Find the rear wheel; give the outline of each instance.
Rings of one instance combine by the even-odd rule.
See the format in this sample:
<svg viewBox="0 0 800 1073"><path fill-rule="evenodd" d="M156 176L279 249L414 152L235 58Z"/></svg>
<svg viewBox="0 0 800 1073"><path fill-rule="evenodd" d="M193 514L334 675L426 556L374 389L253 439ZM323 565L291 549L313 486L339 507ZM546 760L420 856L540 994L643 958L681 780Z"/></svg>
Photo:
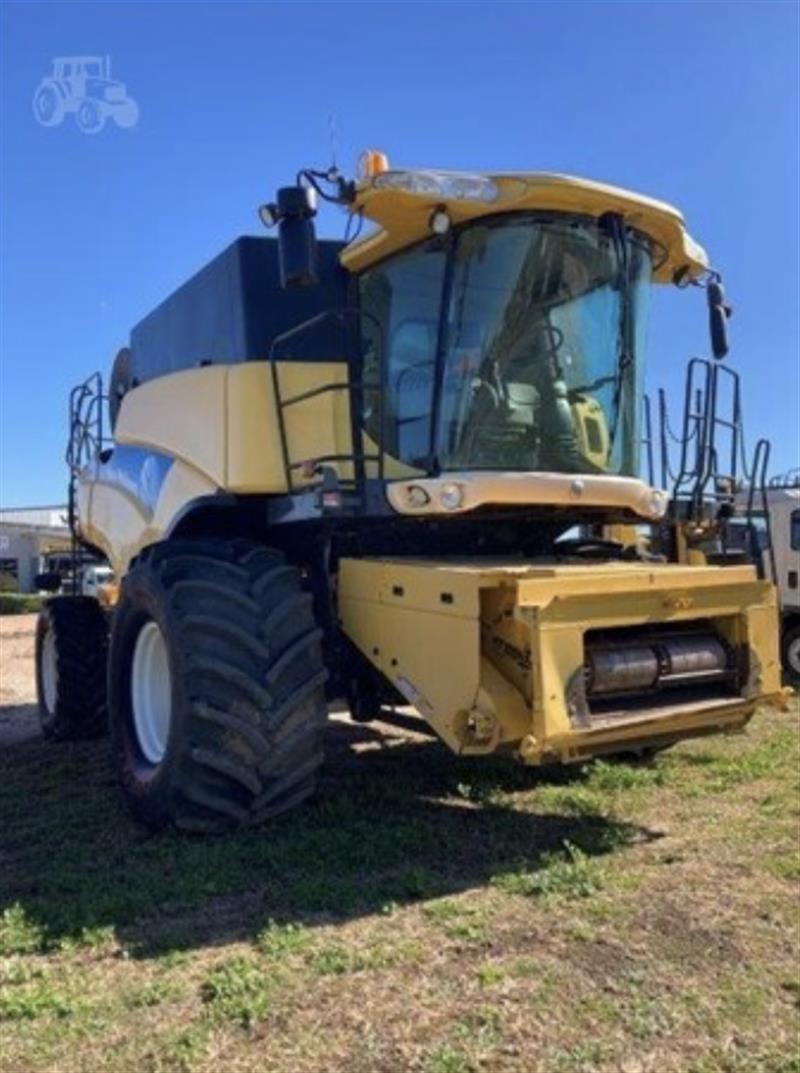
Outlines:
<svg viewBox="0 0 800 1073"><path fill-rule="evenodd" d="M34 113L39 123L48 127L57 125L63 121L64 115L63 101L56 87L51 84L46 84L37 88L33 103Z"/></svg>
<svg viewBox="0 0 800 1073"><path fill-rule="evenodd" d="M144 554L123 581L113 629L109 664L110 714L114 756L124 792L136 816L155 828L171 822L189 830L212 831L267 819L300 802L313 791L322 756L322 737L326 716L321 635L314 622L311 597L301 591L299 574L277 552L247 541L189 540L159 545Z"/></svg>
<svg viewBox="0 0 800 1073"><path fill-rule="evenodd" d="M800 622L784 631L782 639L782 661L785 674L790 683L795 686L800 686Z"/></svg>
<svg viewBox="0 0 800 1073"><path fill-rule="evenodd" d="M107 651L107 625L105 613L96 599L86 597L62 596L49 599L40 613L37 625L35 652L38 707L43 735L54 740L74 740L97 737L104 733L107 727L106 686Z"/></svg>

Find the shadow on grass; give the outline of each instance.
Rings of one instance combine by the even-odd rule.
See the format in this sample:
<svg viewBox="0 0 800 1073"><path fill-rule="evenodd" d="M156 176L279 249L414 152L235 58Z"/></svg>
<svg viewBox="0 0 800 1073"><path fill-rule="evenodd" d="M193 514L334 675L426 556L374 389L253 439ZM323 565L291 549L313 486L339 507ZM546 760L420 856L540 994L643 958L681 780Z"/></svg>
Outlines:
<svg viewBox="0 0 800 1073"><path fill-rule="evenodd" d="M104 742L56 747L33 741L0 752L0 911L19 905L42 950L109 927L136 957L251 937L269 919L314 923L378 912L386 906L455 893L516 871L536 871L545 856L569 841L588 854L603 854L624 843L656 837L649 831L600 816L572 817L535 811L535 796L515 802L512 795L533 789L537 783L581 779L580 771L541 774L498 760L458 760L436 742L394 739L394 745L356 750L356 746L384 745L389 741L374 728L334 721L329 730L328 759L317 797L271 826L203 840L172 832L153 836L130 819L118 795ZM500 805L488 800L496 792L505 795Z"/></svg>

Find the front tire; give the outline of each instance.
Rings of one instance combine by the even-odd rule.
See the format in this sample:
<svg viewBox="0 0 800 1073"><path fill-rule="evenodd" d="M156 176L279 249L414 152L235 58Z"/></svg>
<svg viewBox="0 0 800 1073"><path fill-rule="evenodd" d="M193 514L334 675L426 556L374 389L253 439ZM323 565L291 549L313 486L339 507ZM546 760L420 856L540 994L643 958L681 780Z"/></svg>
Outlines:
<svg viewBox="0 0 800 1073"><path fill-rule="evenodd" d="M322 758L322 735L327 714L320 631L315 625L310 596L301 591L299 574L276 552L248 541L188 540L162 543L142 555L124 579L115 616L109 660L109 696L113 754L123 790L135 815L154 829L172 823L187 830L212 831L263 821L297 804L313 792Z"/></svg>
<svg viewBox="0 0 800 1073"><path fill-rule="evenodd" d="M781 646L782 650L782 661L785 675L790 684L796 687L800 687L800 623L786 629L783 634Z"/></svg>
<svg viewBox="0 0 800 1073"><path fill-rule="evenodd" d="M99 104L90 98L86 98L80 103L76 112L76 123L80 131L87 134L97 134L104 128L107 116Z"/></svg>
<svg viewBox="0 0 800 1073"><path fill-rule="evenodd" d="M107 729L106 681L108 634L106 615L96 599L80 596L60 596L47 600L40 613L37 624L35 650L37 697L41 728L45 737L59 741L88 739L101 736Z"/></svg>

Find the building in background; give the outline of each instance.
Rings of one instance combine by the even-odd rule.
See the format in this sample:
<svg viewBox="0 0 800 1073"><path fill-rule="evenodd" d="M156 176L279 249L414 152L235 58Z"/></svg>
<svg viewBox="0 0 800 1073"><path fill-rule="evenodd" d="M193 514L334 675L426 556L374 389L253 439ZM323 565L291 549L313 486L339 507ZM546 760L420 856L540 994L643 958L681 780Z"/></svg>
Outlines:
<svg viewBox="0 0 800 1073"><path fill-rule="evenodd" d="M57 569L66 561L70 550L70 535L68 526L66 506L60 505L37 507L0 509L0 590L28 593L35 591L34 577L42 570Z"/></svg>

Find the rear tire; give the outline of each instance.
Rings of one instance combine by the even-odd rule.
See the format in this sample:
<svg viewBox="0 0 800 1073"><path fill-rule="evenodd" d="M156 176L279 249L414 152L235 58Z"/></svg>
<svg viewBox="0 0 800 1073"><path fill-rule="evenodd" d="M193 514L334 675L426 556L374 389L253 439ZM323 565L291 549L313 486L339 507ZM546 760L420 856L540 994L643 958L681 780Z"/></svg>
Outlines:
<svg viewBox="0 0 800 1073"><path fill-rule="evenodd" d="M60 596L47 600L40 613L37 624L35 651L37 698L41 727L45 737L55 740L76 740L100 737L107 729L106 677L108 645L108 631L106 615L96 599L80 596Z"/></svg>
<svg viewBox="0 0 800 1073"><path fill-rule="evenodd" d="M295 805L313 793L322 756L322 736L327 714L320 630L315 626L311 597L301 591L299 574L275 551L245 540L183 540L161 544L144 553L123 580L114 622L109 661L109 703L114 759L125 795L135 815L154 829L172 823L187 830L215 831L265 820Z"/></svg>

